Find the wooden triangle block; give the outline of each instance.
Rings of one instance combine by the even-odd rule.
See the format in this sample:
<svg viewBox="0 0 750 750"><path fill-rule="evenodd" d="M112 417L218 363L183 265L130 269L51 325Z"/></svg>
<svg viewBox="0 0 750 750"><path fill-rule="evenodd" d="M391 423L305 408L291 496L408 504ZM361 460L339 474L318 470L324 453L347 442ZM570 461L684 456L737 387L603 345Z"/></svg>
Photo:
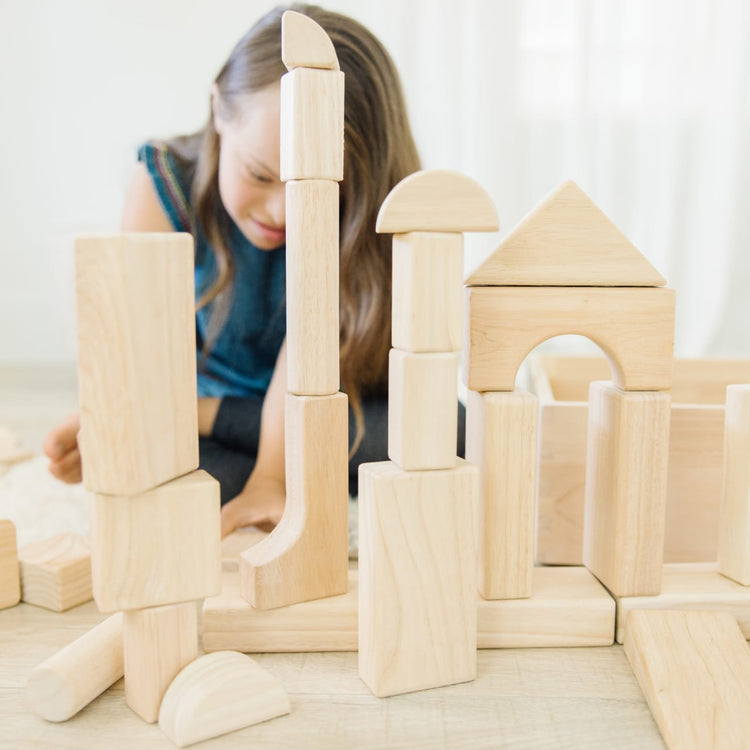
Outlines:
<svg viewBox="0 0 750 750"><path fill-rule="evenodd" d="M338 58L331 40L325 31L311 18L304 14L292 11L286 11L282 17L282 60L289 71L298 67L339 70Z"/></svg>
<svg viewBox="0 0 750 750"><path fill-rule="evenodd" d="M662 286L667 282L608 218L574 182L568 181L557 188L519 224L501 244L465 281L468 286Z"/></svg>

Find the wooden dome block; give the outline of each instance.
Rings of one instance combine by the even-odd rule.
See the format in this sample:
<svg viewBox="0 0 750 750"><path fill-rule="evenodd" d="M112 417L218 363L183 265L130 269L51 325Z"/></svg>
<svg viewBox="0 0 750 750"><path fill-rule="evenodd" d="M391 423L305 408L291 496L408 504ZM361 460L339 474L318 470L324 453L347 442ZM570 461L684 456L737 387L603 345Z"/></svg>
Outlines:
<svg viewBox="0 0 750 750"><path fill-rule="evenodd" d="M323 28L311 18L304 14L293 11L286 11L282 17L282 60L288 70L299 67L339 70L338 58L331 40Z"/></svg>

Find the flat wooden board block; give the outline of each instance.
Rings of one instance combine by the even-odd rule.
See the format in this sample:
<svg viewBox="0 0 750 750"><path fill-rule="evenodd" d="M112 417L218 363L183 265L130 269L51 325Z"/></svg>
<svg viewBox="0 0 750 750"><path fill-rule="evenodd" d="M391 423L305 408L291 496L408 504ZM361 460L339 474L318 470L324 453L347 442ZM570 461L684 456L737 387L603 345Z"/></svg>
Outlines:
<svg viewBox="0 0 750 750"><path fill-rule="evenodd" d="M118 497L97 495L93 496L91 522L93 591L97 605L102 612L137 609L198 599L218 594L221 584L220 504L219 483L204 471L197 471L137 496Z"/></svg>
<svg viewBox="0 0 750 750"><path fill-rule="evenodd" d="M330 396L298 396L287 394L285 414L286 466L286 506L282 520L270 536L240 555L242 595L258 609L269 609L346 592L348 563L348 399L344 393Z"/></svg>
<svg viewBox="0 0 750 750"><path fill-rule="evenodd" d="M76 533L62 533L45 540L26 545L18 552L21 569L22 597L25 602L60 612L64 611L92 599L91 551L88 538Z"/></svg>
<svg viewBox="0 0 750 750"><path fill-rule="evenodd" d="M20 580L19 563L17 551L16 532L15 526L12 521L4 519L0 521L0 609L15 606L20 600Z"/></svg>
<svg viewBox="0 0 750 750"><path fill-rule="evenodd" d="M665 288L509 287L468 287L465 292L465 343L462 375L469 389L480 392L513 390L518 369L529 352L545 340L563 334L579 334L587 337L600 346L611 363L613 380L624 390L665 390L670 388L672 380L675 299L674 290Z"/></svg>
<svg viewBox="0 0 750 750"><path fill-rule="evenodd" d="M631 611L628 616L628 637L625 642L625 652L667 746L671 750L737 749L746 748L750 737L750 650L733 617L724 613L669 611Z"/></svg>
<svg viewBox="0 0 750 750"><path fill-rule="evenodd" d="M344 74L340 71L305 68L296 68L281 77L280 145L280 177L282 181L316 179L339 181L343 180L344 152Z"/></svg>
<svg viewBox="0 0 750 750"><path fill-rule="evenodd" d="M339 70L338 58L329 36L314 20L304 14L293 11L287 11L283 14L281 27L282 39L282 60L289 71L299 67Z"/></svg>
<svg viewBox="0 0 750 750"><path fill-rule="evenodd" d="M377 233L402 233L418 231L437 232L494 231L499 227L496 208L490 197L476 181L460 173L446 170L423 170L414 173L401 180L391 191L382 204L377 218L376 229Z"/></svg>
<svg viewBox="0 0 750 750"><path fill-rule="evenodd" d="M337 182L326 180L304 180L286 182L286 239L287 390L298 395L334 395L339 389L339 187Z"/></svg>
<svg viewBox="0 0 750 750"><path fill-rule="evenodd" d="M193 237L183 233L139 233L104 236L78 236L75 243L81 432L79 437L86 490L102 494L135 495L198 468L198 452Z"/></svg>
<svg viewBox="0 0 750 750"><path fill-rule="evenodd" d="M462 346L462 315L463 235L458 233L412 232L393 236L392 283L392 347L411 352L440 352L459 351Z"/></svg>
<svg viewBox="0 0 750 750"><path fill-rule="evenodd" d="M501 286L522 285L545 286L663 286L667 282L610 220L573 181L566 181L535 207L503 241L500 245L466 280L468 286Z"/></svg>
<svg viewBox="0 0 750 750"><path fill-rule="evenodd" d="M476 563L472 512L478 496L478 469L461 459L453 470L407 473L391 462L361 464L359 471L359 675L377 697L381 697L467 681L476 677Z"/></svg>

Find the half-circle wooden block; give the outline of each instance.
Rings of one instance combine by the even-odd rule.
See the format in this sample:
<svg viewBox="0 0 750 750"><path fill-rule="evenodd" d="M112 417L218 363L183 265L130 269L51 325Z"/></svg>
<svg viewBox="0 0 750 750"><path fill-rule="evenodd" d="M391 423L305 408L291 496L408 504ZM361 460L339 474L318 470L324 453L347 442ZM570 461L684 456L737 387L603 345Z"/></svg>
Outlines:
<svg viewBox="0 0 750 750"><path fill-rule="evenodd" d="M289 71L299 67L339 70L338 59L333 44L324 29L312 19L304 14L292 11L286 11L282 17L282 60Z"/></svg>

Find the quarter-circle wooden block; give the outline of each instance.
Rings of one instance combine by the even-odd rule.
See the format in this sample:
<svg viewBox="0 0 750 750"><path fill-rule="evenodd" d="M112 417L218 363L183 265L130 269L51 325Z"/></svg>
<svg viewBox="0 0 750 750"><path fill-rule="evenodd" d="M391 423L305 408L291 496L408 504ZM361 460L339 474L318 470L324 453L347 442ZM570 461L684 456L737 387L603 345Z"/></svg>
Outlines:
<svg viewBox="0 0 750 750"><path fill-rule="evenodd" d="M285 12L282 17L282 60L289 71L301 67L336 70L340 70L337 56L331 39L322 27L307 15L290 10Z"/></svg>

